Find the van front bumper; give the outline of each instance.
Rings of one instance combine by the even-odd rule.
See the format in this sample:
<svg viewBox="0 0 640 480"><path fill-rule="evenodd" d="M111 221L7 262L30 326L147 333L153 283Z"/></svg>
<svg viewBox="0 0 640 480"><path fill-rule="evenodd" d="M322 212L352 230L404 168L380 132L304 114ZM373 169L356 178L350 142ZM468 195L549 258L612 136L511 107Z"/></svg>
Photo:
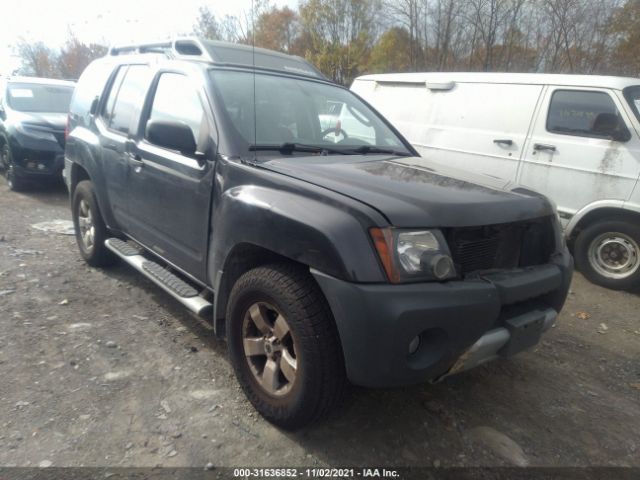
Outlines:
<svg viewBox="0 0 640 480"><path fill-rule="evenodd" d="M509 357L536 344L544 331L552 326L567 296L573 270L572 258L566 249L554 255L549 264L515 270L480 275L460 281L412 284L354 284L311 270L332 310L340 336L348 378L353 384L375 387L398 386L438 380L448 375L468 369L497 357ZM410 354L410 344L414 349L417 342L417 349Z"/></svg>

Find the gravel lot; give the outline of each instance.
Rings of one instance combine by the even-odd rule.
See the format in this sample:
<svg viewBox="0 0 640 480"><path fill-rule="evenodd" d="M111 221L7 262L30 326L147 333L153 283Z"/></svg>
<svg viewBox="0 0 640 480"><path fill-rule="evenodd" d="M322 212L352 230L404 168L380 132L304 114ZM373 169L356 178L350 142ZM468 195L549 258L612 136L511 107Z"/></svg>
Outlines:
<svg viewBox="0 0 640 480"><path fill-rule="evenodd" d="M0 466L203 466L209 462L219 466L524 466L640 466L640 295L609 291L587 283L579 273L574 276L571 294L558 323L537 348L509 361L498 361L437 384L392 390L353 389L343 408L321 425L293 434L280 431L258 417L241 393L226 357L226 343L215 339L208 326L184 311L178 303L124 264L104 271L88 268L81 260L73 237L34 229L33 223L70 218L66 191L60 186L18 194L10 192L0 179Z"/></svg>

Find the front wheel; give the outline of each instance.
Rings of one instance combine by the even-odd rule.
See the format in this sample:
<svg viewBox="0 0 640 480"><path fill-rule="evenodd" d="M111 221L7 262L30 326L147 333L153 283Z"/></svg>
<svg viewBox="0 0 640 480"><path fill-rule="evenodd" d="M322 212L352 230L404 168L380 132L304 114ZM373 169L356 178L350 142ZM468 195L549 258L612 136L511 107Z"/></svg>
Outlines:
<svg viewBox="0 0 640 480"><path fill-rule="evenodd" d="M8 143L5 141L2 146L0 156L0 162L1 166L4 171L7 184L10 190L17 192L24 190L25 186L25 182L17 173L11 157L11 151Z"/></svg>
<svg viewBox="0 0 640 480"><path fill-rule="evenodd" d="M285 429L300 428L321 418L339 403L345 389L346 381L343 357L336 328L326 300L307 271L295 265L277 264L251 270L240 277L231 290L227 311L227 327L230 357L238 380L246 395L258 412L271 422Z"/></svg>
<svg viewBox="0 0 640 480"><path fill-rule="evenodd" d="M593 224L580 232L575 242L575 258L578 269L593 283L609 288L623 290L634 288L640 285L640 226L630 222L620 221L604 221Z"/></svg>

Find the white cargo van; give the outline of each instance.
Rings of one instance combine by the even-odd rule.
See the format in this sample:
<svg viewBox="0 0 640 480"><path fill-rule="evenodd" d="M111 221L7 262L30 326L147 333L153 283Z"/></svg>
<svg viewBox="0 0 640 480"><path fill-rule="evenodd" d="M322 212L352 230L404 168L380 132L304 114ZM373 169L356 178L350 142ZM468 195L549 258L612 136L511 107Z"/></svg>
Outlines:
<svg viewBox="0 0 640 480"><path fill-rule="evenodd" d="M481 73L406 73L362 76L356 79L351 88L389 119L423 156L433 161L514 181L550 196L556 203L578 266L587 277L596 283L612 288L629 288L640 285L640 136L640 79L617 77L537 74Z"/></svg>

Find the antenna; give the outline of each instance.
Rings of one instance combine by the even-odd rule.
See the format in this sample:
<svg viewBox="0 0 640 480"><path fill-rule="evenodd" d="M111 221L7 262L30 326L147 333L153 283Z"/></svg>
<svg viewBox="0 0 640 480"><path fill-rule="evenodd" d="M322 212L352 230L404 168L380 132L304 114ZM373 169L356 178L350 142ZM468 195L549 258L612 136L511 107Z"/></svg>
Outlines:
<svg viewBox="0 0 640 480"><path fill-rule="evenodd" d="M256 73L255 50L255 11L254 0L251 0L251 10L252 32L252 52L253 74L253 90L254 112L254 145L257 145L257 110L256 87ZM257 159L257 150L254 149L253 156L254 154L254 161L258 160Z"/></svg>

